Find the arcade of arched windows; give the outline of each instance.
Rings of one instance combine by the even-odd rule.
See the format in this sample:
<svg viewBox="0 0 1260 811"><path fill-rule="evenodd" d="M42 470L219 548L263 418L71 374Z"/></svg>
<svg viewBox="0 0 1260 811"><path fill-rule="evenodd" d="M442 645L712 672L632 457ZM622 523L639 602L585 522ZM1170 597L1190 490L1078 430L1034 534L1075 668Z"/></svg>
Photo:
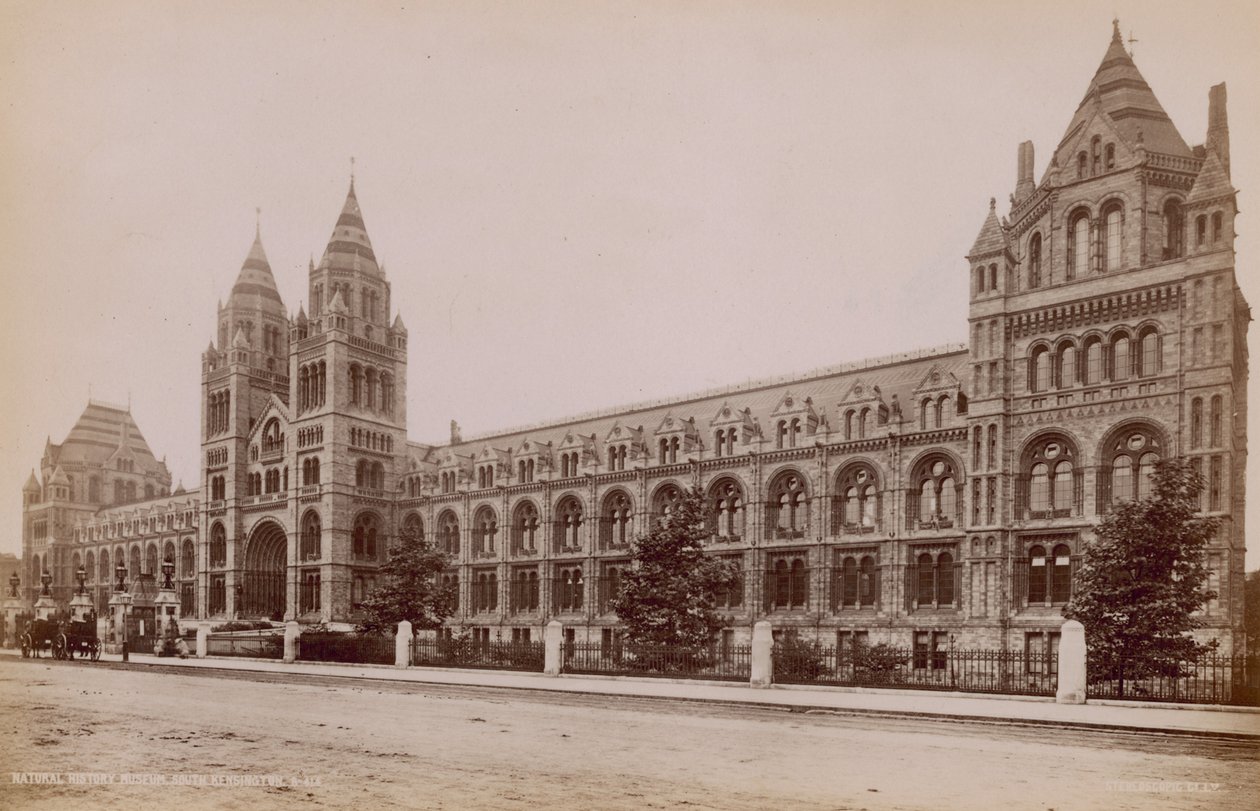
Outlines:
<svg viewBox="0 0 1260 811"><path fill-rule="evenodd" d="M364 366L354 362L348 369L348 381L351 404L373 411L389 414L393 414L395 397L394 386L394 378L390 373L371 366Z"/></svg>
<svg viewBox="0 0 1260 811"><path fill-rule="evenodd" d="M582 547L582 538L581 531L584 521L584 514L581 502L574 496L566 496L557 504L553 521L553 543L554 551L558 553L578 552Z"/></svg>
<svg viewBox="0 0 1260 811"><path fill-rule="evenodd" d="M878 474L870 464L859 462L843 467L837 475L832 498L832 528L834 533L855 534L871 533L877 531L882 523L882 494Z"/></svg>
<svg viewBox="0 0 1260 811"><path fill-rule="evenodd" d="M498 530L497 514L491 507L483 505L476 512L473 518L472 529L472 547L474 557L494 558L497 554L496 545Z"/></svg>
<svg viewBox="0 0 1260 811"><path fill-rule="evenodd" d="M208 395L206 413L206 432L209 437L228 431L230 419L231 394L229 390L222 390L217 392L213 392Z"/></svg>
<svg viewBox="0 0 1260 811"><path fill-rule="evenodd" d="M1221 243L1227 239L1224 229L1225 220L1222 211L1216 211L1210 214L1200 214L1195 219L1195 225L1194 246L1196 251L1213 250L1221 246Z"/></svg>
<svg viewBox="0 0 1260 811"><path fill-rule="evenodd" d="M477 466L477 479L478 489L487 489L494 486L495 474L495 464L484 464Z"/></svg>
<svg viewBox="0 0 1260 811"><path fill-rule="evenodd" d="M533 555L538 553L541 524L539 512L535 504L528 500L523 500L515 508L512 519L511 536L511 554L516 555Z"/></svg>
<svg viewBox="0 0 1260 811"><path fill-rule="evenodd" d="M349 430L349 442L351 446L379 452L393 453L393 437L389 434L382 432L378 432L352 426Z"/></svg>
<svg viewBox="0 0 1260 811"><path fill-rule="evenodd" d="M355 559L366 560L376 560L383 544L379 518L373 513L364 512L358 515L354 520L352 535L352 554Z"/></svg>
<svg viewBox="0 0 1260 811"><path fill-rule="evenodd" d="M604 496L600 517L599 544L601 550L626 548L634 537L634 520L633 505L629 496L623 491L618 489Z"/></svg>
<svg viewBox="0 0 1260 811"><path fill-rule="evenodd" d="M607 451L608 464L607 465L607 470L612 472L625 470L626 461L628 456L628 445L624 443L608 446Z"/></svg>
<svg viewBox="0 0 1260 811"><path fill-rule="evenodd" d="M359 460L356 465L355 487L360 488L381 491L385 489L385 470L382 463L365 460Z"/></svg>
<svg viewBox="0 0 1260 811"><path fill-rule="evenodd" d="M714 434L714 453L715 457L731 456L736 453L736 446L739 440L739 433L736 427L730 427L723 429L717 429Z"/></svg>
<svg viewBox="0 0 1260 811"><path fill-rule="evenodd" d="M323 406L326 401L327 382L326 377L326 361L313 362L299 366L297 381L297 396L298 412L300 413Z"/></svg>
<svg viewBox="0 0 1260 811"><path fill-rule="evenodd" d="M1114 503L1147 498L1152 494L1152 480L1155 464L1165 454L1162 434L1151 426L1140 423L1113 430L1104 441L1099 462L1097 508L1100 513L1110 511Z"/></svg>
<svg viewBox="0 0 1260 811"><path fill-rule="evenodd" d="M308 486L320 484L321 480L321 467L319 458L314 456L303 459L302 464L302 486Z"/></svg>
<svg viewBox="0 0 1260 811"><path fill-rule="evenodd" d="M658 445L658 453L657 458L658 464L675 464L678 462L679 452L681 448L681 438L677 436L673 437L664 437L659 440Z"/></svg>
<svg viewBox="0 0 1260 811"><path fill-rule="evenodd" d="M437 543L441 550L454 557L458 557L460 553L460 532L459 521L454 511L446 510L439 515L437 521L438 532Z"/></svg>
<svg viewBox="0 0 1260 811"><path fill-rule="evenodd" d="M998 282L998 268L995 262L988 265L980 264L974 268L973 283L973 297L977 297L986 293L992 294L997 292Z"/></svg>
<svg viewBox="0 0 1260 811"><path fill-rule="evenodd" d="M1136 378L1147 378L1157 376L1164 368L1162 336L1156 324L1146 324L1135 329L1125 328L1114 329L1109 335L1093 334L1084 337L1079 346L1076 338L1062 338L1052 345L1041 340L1030 347L1028 357L1027 387L1029 392L1038 393L1053 390L1120 382Z"/></svg>
<svg viewBox="0 0 1260 811"><path fill-rule="evenodd" d="M1021 457L1019 471L1016 481L1015 513L1017 520L1037 520L1081 516L1083 511L1083 469L1076 444L1065 436L1056 433L1040 437L1026 447Z"/></svg>
<svg viewBox="0 0 1260 811"><path fill-rule="evenodd" d="M707 524L714 542L737 542L745 535L746 499L742 486L733 478L726 477L719 479L710 485L707 498L708 506Z"/></svg>
<svg viewBox="0 0 1260 811"><path fill-rule="evenodd" d="M665 519L672 514L683 497L682 488L669 482L658 487L652 497L651 501L653 517L659 520Z"/></svg>
<svg viewBox="0 0 1260 811"><path fill-rule="evenodd" d="M845 410L843 418L843 433L845 441L859 440L874 436L874 430L876 426L886 424L887 416L883 410L877 410L867 406L852 408Z"/></svg>
<svg viewBox="0 0 1260 811"><path fill-rule="evenodd" d="M809 528L809 505L807 484L805 478L794 471L784 471L772 479L767 495L765 529L767 537L778 539L804 538Z"/></svg>
<svg viewBox="0 0 1260 811"><path fill-rule="evenodd" d="M560 460L561 478L569 478L577 476L579 471L579 461L580 457L578 451L573 451L560 454Z"/></svg>
<svg viewBox="0 0 1260 811"><path fill-rule="evenodd" d="M924 529L948 528L961 525L962 486L960 473L952 459L942 454L937 453L928 455L916 464L911 474L907 496L907 525Z"/></svg>

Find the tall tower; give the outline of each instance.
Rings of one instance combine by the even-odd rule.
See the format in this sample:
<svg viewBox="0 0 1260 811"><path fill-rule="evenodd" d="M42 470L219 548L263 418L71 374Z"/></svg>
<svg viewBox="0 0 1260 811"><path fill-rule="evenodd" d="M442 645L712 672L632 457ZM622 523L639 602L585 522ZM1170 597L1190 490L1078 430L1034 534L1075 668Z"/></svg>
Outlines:
<svg viewBox="0 0 1260 811"><path fill-rule="evenodd" d="M1098 522L1119 501L1146 496L1154 463L1160 459L1185 455L1204 478L1202 512L1222 519L1221 529L1208 552L1209 588L1219 595L1204 604L1204 635L1241 641L1241 615L1247 359L1245 340L1250 313L1234 278L1235 192L1229 179L1229 150L1224 85L1209 93L1209 129L1203 146L1187 145L1124 47L1117 22L1106 52L1039 183L1034 181L1032 144L1021 143L1008 221L999 221L993 202L970 257L973 399L969 416L972 448L973 527L990 530L989 470L998 478L997 524L1013 578L1002 620L1012 630L1008 642L1030 648L1070 595L1071 574Z"/></svg>
<svg viewBox="0 0 1260 811"><path fill-rule="evenodd" d="M212 342L202 354L202 478L203 532L198 557L198 570L208 575L199 579L198 611L201 616L231 615L242 611L236 600L243 590L244 549L247 529L242 511L245 500L255 495L249 473L251 436L262 413L275 398L283 402L290 392L285 360L288 355L288 320L258 230L226 304L219 304L217 344Z"/></svg>
<svg viewBox="0 0 1260 811"><path fill-rule="evenodd" d="M352 179L346 199L321 260L309 270L310 314L301 312L292 324L289 374L292 381L292 436L296 438L293 468L299 478L296 519L299 535L296 614L301 620L350 621L375 580L377 567L385 557L387 538L396 522L393 510L399 472L395 464L406 446L406 389L407 333L400 317L390 321L390 285L368 238Z"/></svg>

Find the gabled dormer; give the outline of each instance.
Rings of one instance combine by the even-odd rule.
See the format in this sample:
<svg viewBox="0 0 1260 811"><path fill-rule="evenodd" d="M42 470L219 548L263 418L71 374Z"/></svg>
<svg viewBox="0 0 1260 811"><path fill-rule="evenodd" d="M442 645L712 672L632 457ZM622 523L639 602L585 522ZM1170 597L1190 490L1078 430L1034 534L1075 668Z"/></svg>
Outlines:
<svg viewBox="0 0 1260 811"><path fill-rule="evenodd" d="M837 406L841 436L845 442L875 437L877 427L889 423L890 409L884 401L879 385L871 385L860 377L851 384Z"/></svg>
<svg viewBox="0 0 1260 811"><path fill-rule="evenodd" d="M605 470L610 471L623 471L637 462L642 462L648 454L644 430L642 426L635 427L622 425L619 420L607 433L604 438L605 456Z"/></svg>
<svg viewBox="0 0 1260 811"><path fill-rule="evenodd" d="M727 402L722 405L709 424L713 437L713 449L715 457L730 456L739 453L757 439L757 426L751 415L751 410L746 407L741 410L734 408Z"/></svg>
<svg viewBox="0 0 1260 811"><path fill-rule="evenodd" d="M775 449L784 449L803 446L809 437L813 437L818 431L821 421L810 397L798 398L789 390L780 400L771 414L772 435Z"/></svg>
<svg viewBox="0 0 1260 811"><path fill-rule="evenodd" d="M959 380L952 372L942 371L937 364L933 364L913 392L916 422L919 430L933 430L950 427L958 423L958 416L967 412L967 400Z"/></svg>
<svg viewBox="0 0 1260 811"><path fill-rule="evenodd" d="M654 433L654 438L657 464L675 464L686 459L687 455L699 453L703 446L693 417L683 419L668 412L658 425Z"/></svg>
<svg viewBox="0 0 1260 811"><path fill-rule="evenodd" d="M557 448L559 459L559 478L571 478L587 471L593 466L599 464L600 458L595 435L576 434L569 432L559 444Z"/></svg>
<svg viewBox="0 0 1260 811"><path fill-rule="evenodd" d="M500 450L488 445L481 449L474 457L475 472L475 485L477 489L485 489L506 484L511 473L511 450Z"/></svg>

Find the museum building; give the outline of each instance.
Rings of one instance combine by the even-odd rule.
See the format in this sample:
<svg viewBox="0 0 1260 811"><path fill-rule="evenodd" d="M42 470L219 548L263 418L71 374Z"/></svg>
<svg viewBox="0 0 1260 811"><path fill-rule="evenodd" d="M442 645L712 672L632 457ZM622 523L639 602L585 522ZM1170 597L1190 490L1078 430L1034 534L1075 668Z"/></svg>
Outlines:
<svg viewBox="0 0 1260 811"><path fill-rule="evenodd" d="M1235 280L1235 191L1231 183L1225 85L1210 88L1205 142L1188 146L1127 54L1117 30L1039 181L1031 141L1017 147L1017 182L1004 217L993 199L956 283L970 286L969 343L868 360L791 377L463 439L453 423L449 444L427 445L406 438L408 335L369 239L353 182L321 260L310 264L307 304L289 315L257 234L202 358L201 491L176 492L126 409L92 402L62 445L51 444L23 490L23 589L32 600L47 568L58 600L68 599L82 564L101 607L120 560L133 578L153 575L162 559L174 560L184 616L354 623L393 539L410 527L448 552L460 600L452 623L488 638L539 639L544 624L558 618L571 639L610 639L618 628L609 606L630 559L632 542L691 486L705 494L710 514L709 552L739 566L743 583L719 596L728 640L746 640L755 621L832 644L889 641L909 647L1053 648L1081 555L1099 519L1118 502L1148 494L1151 467L1161 457L1186 456L1205 481L1201 509L1222 523L1207 553L1210 590L1202 634L1223 640L1225 654L1242 646L1248 306Z"/></svg>

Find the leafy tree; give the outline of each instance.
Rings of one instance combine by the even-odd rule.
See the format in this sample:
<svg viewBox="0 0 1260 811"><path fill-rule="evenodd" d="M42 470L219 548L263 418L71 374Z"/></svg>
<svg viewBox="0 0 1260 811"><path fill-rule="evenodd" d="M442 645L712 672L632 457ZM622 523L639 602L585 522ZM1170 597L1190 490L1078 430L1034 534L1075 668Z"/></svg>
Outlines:
<svg viewBox="0 0 1260 811"><path fill-rule="evenodd" d="M439 628L454 611L455 595L453 587L442 587L439 577L449 562L448 555L423 539L417 531L405 529L399 532L398 542L389 552L387 560L378 571L378 584L364 602L365 617L358 627L361 633L391 633L400 621L409 620L414 630Z"/></svg>
<svg viewBox="0 0 1260 811"><path fill-rule="evenodd" d="M1246 574L1244 585L1244 621L1248 652L1254 652L1260 648L1260 569Z"/></svg>
<svg viewBox="0 0 1260 811"><path fill-rule="evenodd" d="M705 556L702 543L712 534L706 527L706 507L704 498L694 487L684 493L670 512L634 544L634 565L623 575L619 594L611 603L624 627L624 636L629 645L665 645L686 648L697 653L709 647L723 624L714 607L719 592L739 583L739 570L733 564Z"/></svg>
<svg viewBox="0 0 1260 811"><path fill-rule="evenodd" d="M1193 613L1216 594L1207 590L1204 548L1217 531L1218 521L1197 515L1203 482L1183 458L1158 461L1152 475L1152 494L1149 498L1118 504L1097 528L1097 539L1086 546L1071 600L1063 615L1083 623L1092 661L1091 677L1111 678L1122 662L1124 677L1135 678L1154 673L1177 675L1181 663L1194 661L1216 645L1196 643L1188 633L1203 623Z"/></svg>

